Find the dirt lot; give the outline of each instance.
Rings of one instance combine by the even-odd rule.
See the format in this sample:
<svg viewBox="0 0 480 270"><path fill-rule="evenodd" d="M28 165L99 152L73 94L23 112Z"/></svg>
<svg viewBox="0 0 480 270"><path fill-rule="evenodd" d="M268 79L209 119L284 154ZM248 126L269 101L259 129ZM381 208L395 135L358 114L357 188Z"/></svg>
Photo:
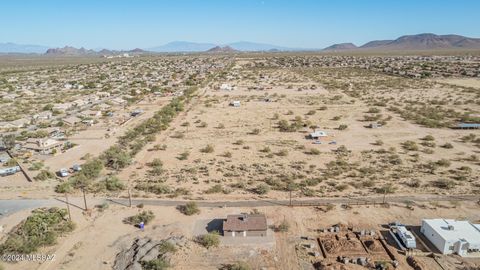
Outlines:
<svg viewBox="0 0 480 270"><path fill-rule="evenodd" d="M477 136L479 131L457 130L446 128L430 128L417 124L382 106L375 106L372 100L389 99L396 101L415 99L426 101L438 95L443 95L452 90L445 86L393 77L403 84L385 89L388 76L357 71L315 70L261 69L257 72L243 67L244 61L237 64L228 83L236 87L231 91L220 90L212 86L206 89L187 112L176 119L168 131L158 136L157 140L136 156L136 163L119 174L123 180L129 179L137 189L137 195L147 196L171 193L212 199L264 197L271 198L287 198L291 186L295 197L354 195L381 193L407 194L413 191L420 193L463 194L480 191L477 183L479 178L478 144L463 138L471 133ZM324 131L329 135L320 139L321 144L313 144L307 137L316 128ZM163 173L155 175L150 174L149 162L159 159L162 163ZM279 123L283 118L288 124L299 123L299 128L292 132L280 132ZM366 128L369 124L377 121L365 121L377 114L385 123L381 128ZM344 90L332 87L333 82L351 82L351 86ZM352 94L356 87L366 95L359 98ZM370 89L364 84L370 77L375 81ZM152 151L154 145L163 145L165 150ZM240 101L240 107L229 106L232 101ZM454 104L445 104L446 109L455 108ZM268 191L257 191L266 184ZM462 100L470 98L466 94Z"/></svg>
<svg viewBox="0 0 480 270"><path fill-rule="evenodd" d="M456 78L458 79L440 79L437 81L449 84L467 87L480 88L480 79L470 78L472 79L462 79Z"/></svg>
<svg viewBox="0 0 480 270"><path fill-rule="evenodd" d="M221 244L220 248L206 249L194 242L194 228L199 221L216 218L225 218L227 214L253 211L246 208L202 208L199 215L185 216L173 207L159 207L147 206L143 209L135 208L130 209L120 205L112 204L102 212L94 210L90 216L83 214L79 209L72 207L73 219L77 224L75 231L59 240L57 245L42 249L39 254L56 254L55 261L40 264L36 263L28 263L8 264L6 269L85 269L111 269L117 252L130 246L134 238L146 236L159 240L172 236L186 236L189 242L171 257L175 269L216 269L223 264L232 263L240 260L247 261L256 269L263 267L267 269L300 269L300 265L311 265L311 261L322 260L311 256L305 257L297 255L298 245L305 242L301 237L315 238L319 236L318 230L340 223L350 227L378 230L384 229L381 225L396 220L406 224L419 225L422 218L444 217L449 218L466 218L473 221L480 220L478 205L464 203L456 207L454 211L445 208L417 209L413 211L393 206L389 208L361 206L348 210L337 207L327 212L305 207L294 208L284 207L261 207L256 210L266 214L269 224L278 225L284 220L291 225L288 233L274 233L275 245ZM121 220L142 210L152 210L157 218L142 231L130 225L123 224ZM21 212L1 219L7 231L29 213ZM396 246L388 246L399 257L400 269L408 269L405 256L398 254ZM425 269L440 269L431 258L419 257L422 262L431 266ZM439 263L450 263L462 261L458 256L444 256ZM469 260L479 265L480 260ZM353 266L346 269L364 269ZM72 203L81 204L80 200Z"/></svg>

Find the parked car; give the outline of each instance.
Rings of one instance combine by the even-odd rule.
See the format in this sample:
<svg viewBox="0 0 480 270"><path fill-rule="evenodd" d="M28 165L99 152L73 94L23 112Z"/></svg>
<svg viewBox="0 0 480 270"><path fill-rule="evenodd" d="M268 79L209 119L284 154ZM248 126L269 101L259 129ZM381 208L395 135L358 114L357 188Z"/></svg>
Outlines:
<svg viewBox="0 0 480 270"><path fill-rule="evenodd" d="M131 115L133 117L135 117L143 113L143 110L139 109L137 109L133 111L132 110Z"/></svg>
<svg viewBox="0 0 480 270"><path fill-rule="evenodd" d="M75 172L78 172L82 170L80 169L82 169L80 165L76 164L72 166L72 170Z"/></svg>
<svg viewBox="0 0 480 270"><path fill-rule="evenodd" d="M13 167L2 169L0 169L0 176L6 176L15 174L15 173L20 171L21 170L19 166L15 166Z"/></svg>
<svg viewBox="0 0 480 270"><path fill-rule="evenodd" d="M58 175L61 177L65 177L69 176L69 173L67 169L63 168L59 170Z"/></svg>

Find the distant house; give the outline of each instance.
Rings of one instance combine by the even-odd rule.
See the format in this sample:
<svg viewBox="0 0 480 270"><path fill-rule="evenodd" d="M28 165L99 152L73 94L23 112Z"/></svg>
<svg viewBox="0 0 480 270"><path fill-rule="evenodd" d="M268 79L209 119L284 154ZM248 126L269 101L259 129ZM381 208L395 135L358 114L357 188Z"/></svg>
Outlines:
<svg viewBox="0 0 480 270"><path fill-rule="evenodd" d="M48 120L52 118L52 112L50 111L44 111L34 115L33 118L35 120L40 120L38 121L44 120Z"/></svg>
<svg viewBox="0 0 480 270"><path fill-rule="evenodd" d="M230 106L236 107L240 107L241 105L240 101L232 101L230 104Z"/></svg>
<svg viewBox="0 0 480 270"><path fill-rule="evenodd" d="M43 154L48 154L52 153L55 149L59 149L63 147L64 143L53 139L47 138L49 139L43 139L29 138L23 146L24 149L29 150Z"/></svg>
<svg viewBox="0 0 480 270"><path fill-rule="evenodd" d="M109 105L104 103L100 103L102 104L97 105L97 108L101 111L106 111L110 109L112 107Z"/></svg>
<svg viewBox="0 0 480 270"><path fill-rule="evenodd" d="M89 103L88 99L78 99L72 102L75 106L80 107L87 105Z"/></svg>
<svg viewBox="0 0 480 270"><path fill-rule="evenodd" d="M72 103L61 103L59 104L55 104L53 105L53 109L61 112L64 112L74 106L73 105Z"/></svg>
<svg viewBox="0 0 480 270"><path fill-rule="evenodd" d="M16 99L18 96L19 98L19 95L12 93L10 94L5 95L2 97L4 100L8 100L12 101Z"/></svg>
<svg viewBox="0 0 480 270"><path fill-rule="evenodd" d="M82 123L88 126L91 126L95 123L94 120L90 119L86 119L82 120Z"/></svg>
<svg viewBox="0 0 480 270"><path fill-rule="evenodd" d="M10 122L0 122L0 129L4 129L19 128Z"/></svg>
<svg viewBox="0 0 480 270"><path fill-rule="evenodd" d="M233 90L233 86L232 86L229 84L224 83L220 86L220 90L227 91L231 91Z"/></svg>
<svg viewBox="0 0 480 270"><path fill-rule="evenodd" d="M101 111L87 110L83 111L78 114L83 117L90 118L90 117L95 118L101 116Z"/></svg>
<svg viewBox="0 0 480 270"><path fill-rule="evenodd" d="M367 126L370 128L374 129L382 127L382 125L378 123L374 122L375 123L371 123Z"/></svg>
<svg viewBox="0 0 480 270"><path fill-rule="evenodd" d="M21 128L25 126L30 123L30 121L22 118L9 122L0 122L0 129L6 129L17 128Z"/></svg>
<svg viewBox="0 0 480 270"><path fill-rule="evenodd" d="M26 96L34 96L35 94L35 93L29 90L25 90L21 93Z"/></svg>
<svg viewBox="0 0 480 270"><path fill-rule="evenodd" d="M49 137L53 139L65 139L66 137L66 136L65 132L60 130L60 129L56 128L58 129L54 129L49 132Z"/></svg>
<svg viewBox="0 0 480 270"><path fill-rule="evenodd" d="M183 96L184 95L184 91L179 90L179 91L174 92L174 94L173 95L178 97L179 96Z"/></svg>
<svg viewBox="0 0 480 270"><path fill-rule="evenodd" d="M242 214L238 215L228 215L226 220L223 221L223 228L224 236L229 237L241 237L258 236L263 237L267 236L267 221L265 215L261 214Z"/></svg>
<svg viewBox="0 0 480 270"><path fill-rule="evenodd" d="M110 97L110 93L108 92L103 91L99 91L95 93L95 95L101 98L108 97Z"/></svg>
<svg viewBox="0 0 480 270"><path fill-rule="evenodd" d="M127 101L121 98L117 97L118 98L114 98L109 101L116 105L124 105L128 102Z"/></svg>
<svg viewBox="0 0 480 270"><path fill-rule="evenodd" d="M89 103L92 103L99 100L100 99L96 94L92 94L87 96L83 99Z"/></svg>
<svg viewBox="0 0 480 270"><path fill-rule="evenodd" d="M30 120L24 118L20 118L20 119L15 120L11 122L14 125L19 128L26 126L30 124Z"/></svg>
<svg viewBox="0 0 480 270"><path fill-rule="evenodd" d="M324 131L319 130L315 130L315 131L309 134L309 137L312 139L318 139L322 137L326 137L328 136L326 132Z"/></svg>
<svg viewBox="0 0 480 270"><path fill-rule="evenodd" d="M62 119L63 123L69 126L74 126L81 122L81 119L75 116L72 116Z"/></svg>

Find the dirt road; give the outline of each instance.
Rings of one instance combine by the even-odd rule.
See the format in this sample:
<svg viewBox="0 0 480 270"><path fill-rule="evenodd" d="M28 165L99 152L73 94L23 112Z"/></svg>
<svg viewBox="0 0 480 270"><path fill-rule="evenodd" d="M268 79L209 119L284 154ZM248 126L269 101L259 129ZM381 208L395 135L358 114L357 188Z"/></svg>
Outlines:
<svg viewBox="0 0 480 270"><path fill-rule="evenodd" d="M64 197L59 197L58 199L36 200L23 199L21 200L0 200L0 218L24 209L48 206L60 206L64 204ZM409 195L386 196L385 201L389 203L404 203L408 201L420 203L425 202L472 201L478 201L480 197L475 195L453 196L430 195L424 194ZM292 206L312 206L326 204L374 204L379 204L383 202L383 196L351 198L342 197L309 199L307 200L292 200ZM290 200L266 200L258 199L256 200L220 201L196 201L199 207L253 207L276 206L289 206ZM190 201L182 200L142 199L132 199L132 205L145 204L143 205L166 206L176 206L185 204ZM128 199L118 198L106 198L96 197L87 199L90 208L94 205L106 202L119 204L127 206L130 205ZM81 208L83 205L83 197L71 197L70 202L72 206Z"/></svg>

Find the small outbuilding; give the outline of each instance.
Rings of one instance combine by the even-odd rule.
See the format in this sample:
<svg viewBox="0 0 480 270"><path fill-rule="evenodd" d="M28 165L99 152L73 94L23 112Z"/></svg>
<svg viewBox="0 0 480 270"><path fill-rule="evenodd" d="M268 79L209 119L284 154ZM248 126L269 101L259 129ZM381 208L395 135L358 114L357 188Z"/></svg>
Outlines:
<svg viewBox="0 0 480 270"><path fill-rule="evenodd" d="M236 107L240 107L241 105L240 101L232 101L230 104L230 106Z"/></svg>
<svg viewBox="0 0 480 270"><path fill-rule="evenodd" d="M473 224L468 221L459 221L452 219L424 219L422 222L421 231L430 242L443 254L450 254L455 253L463 257L472 256L480 256L480 230Z"/></svg>
<svg viewBox="0 0 480 270"><path fill-rule="evenodd" d="M81 122L81 119L75 116L69 116L71 117L67 117L63 119L62 120L63 123L69 126L74 126Z"/></svg>
<svg viewBox="0 0 480 270"><path fill-rule="evenodd" d="M265 215L261 214L241 214L237 215L228 215L226 220L223 221L223 230L224 236L229 237L247 237L252 236L263 237L267 236L267 221Z"/></svg>
<svg viewBox="0 0 480 270"><path fill-rule="evenodd" d="M315 130L315 131L309 134L310 139L315 139L315 140L320 138L321 137L326 137L328 136L326 132L324 131L319 130Z"/></svg>
<svg viewBox="0 0 480 270"><path fill-rule="evenodd" d="M225 83L224 83L220 86L220 90L227 91L231 91L235 88L229 84Z"/></svg>
<svg viewBox="0 0 480 270"><path fill-rule="evenodd" d="M382 125L376 122L372 123L371 122L368 126L368 128L375 129L382 127Z"/></svg>

